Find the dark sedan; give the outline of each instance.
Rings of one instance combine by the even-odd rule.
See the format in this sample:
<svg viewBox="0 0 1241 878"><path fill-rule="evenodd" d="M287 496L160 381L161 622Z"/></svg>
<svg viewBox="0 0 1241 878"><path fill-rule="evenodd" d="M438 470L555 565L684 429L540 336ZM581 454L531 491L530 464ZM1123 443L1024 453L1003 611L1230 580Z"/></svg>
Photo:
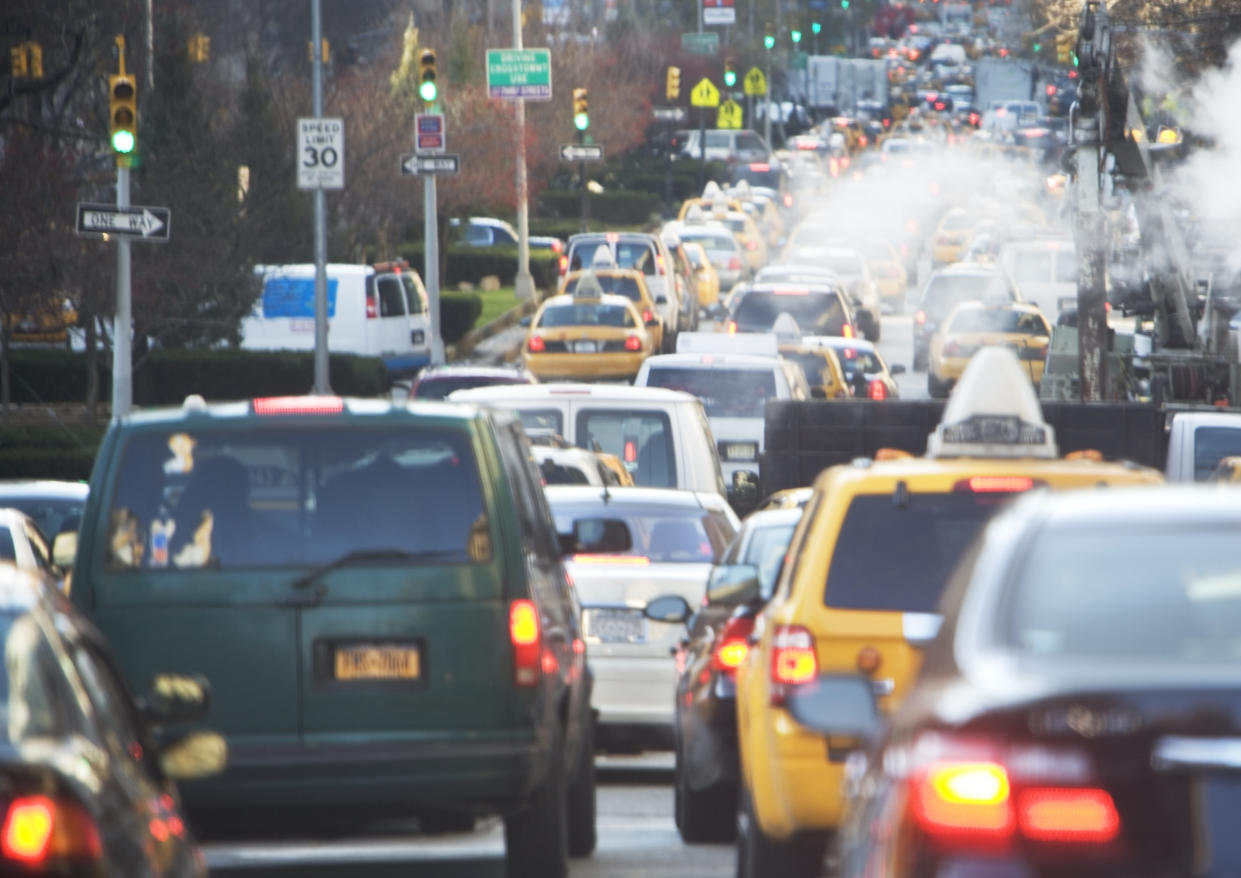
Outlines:
<svg viewBox="0 0 1241 878"><path fill-rule="evenodd" d="M801 507L751 513L709 577L706 603L689 619L689 637L683 652L679 652L674 737L675 751L675 820L684 842L729 841L736 832L738 761L734 678L737 667L744 661L757 613L770 595L793 532L801 516Z"/></svg>
<svg viewBox="0 0 1241 878"><path fill-rule="evenodd" d="M77 615L49 581L0 563L0 632L5 657L0 669L3 716L0 739L0 874L79 876L205 876L205 860L186 822L172 777L200 776L222 767L226 746L222 737L208 733L183 734L158 748L147 724L192 721L206 711L206 684L195 678L160 676L140 706L132 700L99 634Z"/></svg>
<svg viewBox="0 0 1241 878"><path fill-rule="evenodd" d="M797 720L831 736L825 758L844 759L848 739L871 740L867 758L850 754L845 777L851 803L840 839L841 875L887 875L1106 876L1232 875L1241 873L1241 675L1241 559L1241 494L1188 487L1031 494L994 518L964 557L944 597L945 626L926 654L921 679L886 731L873 736L874 698L868 684L853 677L822 678L813 692L789 705Z"/></svg>

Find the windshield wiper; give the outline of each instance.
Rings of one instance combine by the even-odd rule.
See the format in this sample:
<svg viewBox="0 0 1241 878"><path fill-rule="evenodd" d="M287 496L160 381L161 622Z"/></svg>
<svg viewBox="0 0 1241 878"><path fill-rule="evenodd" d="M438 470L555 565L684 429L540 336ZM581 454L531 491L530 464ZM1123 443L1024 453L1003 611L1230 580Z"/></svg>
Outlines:
<svg viewBox="0 0 1241 878"><path fill-rule="evenodd" d="M319 565L291 582L291 588L303 590L331 571L348 566L382 562L424 561L456 554L445 550L434 550L415 552L397 549L364 549L350 552L329 562Z"/></svg>

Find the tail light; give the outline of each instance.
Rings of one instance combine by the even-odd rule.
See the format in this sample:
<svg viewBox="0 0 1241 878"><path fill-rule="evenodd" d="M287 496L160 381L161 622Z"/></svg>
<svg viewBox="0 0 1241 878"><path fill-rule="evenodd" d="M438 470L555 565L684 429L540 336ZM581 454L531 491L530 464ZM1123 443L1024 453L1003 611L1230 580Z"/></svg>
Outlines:
<svg viewBox="0 0 1241 878"><path fill-rule="evenodd" d="M648 325L655 323L655 315L650 309L644 309L641 315L643 322Z"/></svg>
<svg viewBox="0 0 1241 878"><path fill-rule="evenodd" d="M559 240L555 240L552 244L551 249L553 252L559 254L563 252L564 246L563 242Z"/></svg>
<svg viewBox="0 0 1241 878"><path fill-rule="evenodd" d="M519 686L527 687L536 685L541 676L541 636L538 610L532 601L526 599L514 600L510 607L510 637L514 652L515 683Z"/></svg>
<svg viewBox="0 0 1241 878"><path fill-rule="evenodd" d="M378 312L377 299L374 293L368 292L365 297L366 309L366 318L373 319L379 317Z"/></svg>
<svg viewBox="0 0 1241 878"><path fill-rule="evenodd" d="M965 479L958 480L954 485L953 491L958 492L987 493L1017 493L1031 490L1036 484L1035 480L1027 476L975 476Z"/></svg>
<svg viewBox="0 0 1241 878"><path fill-rule="evenodd" d="M757 250L758 246L758 242L751 238L746 240L745 245L748 250Z"/></svg>
<svg viewBox="0 0 1241 878"><path fill-rule="evenodd" d="M728 335L733 335L737 334L738 330L738 323L734 320L728 320L726 330Z"/></svg>
<svg viewBox="0 0 1241 878"><path fill-rule="evenodd" d="M794 197L792 193L785 192L783 196L783 201L786 208L791 208L793 204Z"/></svg>
<svg viewBox="0 0 1241 878"><path fill-rule="evenodd" d="M5 860L32 866L47 866L60 861L88 861L102 859L102 847L98 829L93 819L78 802L61 800L42 795L16 797L9 805L0 833L0 854Z"/></svg>
<svg viewBox="0 0 1241 878"><path fill-rule="evenodd" d="M845 338L856 338L855 331L852 325L846 322L842 327L841 335Z"/></svg>
<svg viewBox="0 0 1241 878"><path fill-rule="evenodd" d="M1034 788L1022 791L1018 799L1018 822L1027 837L1043 841L1077 843L1108 843L1119 835L1120 819L1110 794L1099 788Z"/></svg>
<svg viewBox="0 0 1241 878"><path fill-rule="evenodd" d="M560 276L563 277L567 274L569 261L567 255L561 255L558 259L558 271Z"/></svg>
<svg viewBox="0 0 1241 878"><path fill-rule="evenodd" d="M630 335L625 338L624 346L627 351L635 352L641 350L642 344L641 339L635 335Z"/></svg>
<svg viewBox="0 0 1241 878"><path fill-rule="evenodd" d="M531 336L528 341L527 346L530 353L538 353L545 352L546 346L544 339L539 336Z"/></svg>
<svg viewBox="0 0 1241 878"><path fill-rule="evenodd" d="M729 270L735 270L740 271L743 267L740 256L734 255L729 258L728 267Z"/></svg>
<svg viewBox="0 0 1241 878"><path fill-rule="evenodd" d="M252 403L255 414L272 416L287 415L340 414L344 409L344 402L341 397L320 395L312 396L296 396L255 398Z"/></svg>
<svg viewBox="0 0 1241 878"><path fill-rule="evenodd" d="M711 662L712 669L721 672L730 677L735 676L736 669L744 663L749 652L749 638L754 628L755 621L752 616L729 618L712 653Z"/></svg>
<svg viewBox="0 0 1241 878"><path fill-rule="evenodd" d="M915 314L915 322L920 325L924 325L927 320L927 316L924 310L918 310Z"/></svg>
<svg viewBox="0 0 1241 878"><path fill-rule="evenodd" d="M1014 834L1016 821L1011 802L1011 788L1006 768L994 762L936 762L917 775L912 802L916 821L923 830L933 836L958 836L977 841L1006 841Z"/></svg>
<svg viewBox="0 0 1241 878"><path fill-rule="evenodd" d="M887 389L885 383L880 380L873 380L869 382L868 391L869 398L873 400L887 400Z"/></svg>
<svg viewBox="0 0 1241 878"><path fill-rule="evenodd" d="M772 702L778 704L783 702L785 687L813 682L818 674L814 637L808 629L794 625L777 625L773 631L771 662Z"/></svg>
<svg viewBox="0 0 1241 878"><path fill-rule="evenodd" d="M660 276L667 275L665 261L662 255L658 255L656 260L657 272Z"/></svg>

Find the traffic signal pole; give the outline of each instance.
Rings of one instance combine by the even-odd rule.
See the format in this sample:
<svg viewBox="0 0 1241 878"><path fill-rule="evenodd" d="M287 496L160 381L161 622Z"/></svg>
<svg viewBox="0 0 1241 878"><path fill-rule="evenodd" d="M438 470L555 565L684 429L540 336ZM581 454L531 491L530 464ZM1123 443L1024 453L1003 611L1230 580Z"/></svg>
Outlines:
<svg viewBox="0 0 1241 878"><path fill-rule="evenodd" d="M117 235L116 304L113 326L113 371L111 416L114 421L128 413L132 406L132 356L131 343L132 321L131 257L130 240L124 235ZM130 175L129 160L127 156L117 156L117 194L116 201L118 208L127 208L130 204Z"/></svg>
<svg viewBox="0 0 1241 878"><path fill-rule="evenodd" d="M523 300L533 300L535 290L529 266L529 241L528 188L526 158L525 99L516 99L516 114L517 146L515 183L516 187L518 244L518 265L515 281L515 295ZM513 49L523 49L521 0L512 0Z"/></svg>
<svg viewBox="0 0 1241 878"><path fill-rule="evenodd" d="M328 311L326 265L325 193L320 185L314 189L314 255L315 263L314 308L315 321L314 376L313 393L320 395L330 395L328 347ZM322 83L322 51L312 50L313 88L313 109L315 119L321 119L323 110ZM312 47L322 47L321 12L320 0L311 0L312 12Z"/></svg>

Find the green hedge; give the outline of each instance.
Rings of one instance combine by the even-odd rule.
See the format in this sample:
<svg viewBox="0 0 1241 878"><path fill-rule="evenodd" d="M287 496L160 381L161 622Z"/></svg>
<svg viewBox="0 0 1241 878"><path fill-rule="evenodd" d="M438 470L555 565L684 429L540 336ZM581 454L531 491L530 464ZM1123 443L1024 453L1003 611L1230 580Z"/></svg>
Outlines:
<svg viewBox="0 0 1241 878"><path fill-rule="evenodd" d="M590 195L589 206L590 217L609 223L628 224L640 224L648 222L652 214L660 214L662 207L662 194L657 195L651 192L619 190ZM581 193L577 191L561 190L545 190L538 197L537 209L540 214L563 218L581 217Z"/></svg>
<svg viewBox="0 0 1241 878"><path fill-rule="evenodd" d="M314 371L313 352L211 350L207 351L154 350L134 371L134 399L136 405L180 404L189 393L198 393L210 400L307 393L313 385ZM85 358L82 354L64 351L16 351L10 353L13 399L15 403L41 403L84 402L86 394ZM382 362L377 358L332 354L328 363L333 391L348 396L376 396L387 392L387 376ZM101 399L108 400L111 388L111 359L103 354L99 358Z"/></svg>
<svg viewBox="0 0 1241 878"><path fill-rule="evenodd" d="M454 344L473 328L482 312L482 299L478 294L442 291L440 299L440 321L441 333L445 344Z"/></svg>
<svg viewBox="0 0 1241 878"><path fill-rule="evenodd" d="M21 424L0 427L0 478L43 478L73 480L88 480L97 449L105 430L103 425L68 424L53 426Z"/></svg>

